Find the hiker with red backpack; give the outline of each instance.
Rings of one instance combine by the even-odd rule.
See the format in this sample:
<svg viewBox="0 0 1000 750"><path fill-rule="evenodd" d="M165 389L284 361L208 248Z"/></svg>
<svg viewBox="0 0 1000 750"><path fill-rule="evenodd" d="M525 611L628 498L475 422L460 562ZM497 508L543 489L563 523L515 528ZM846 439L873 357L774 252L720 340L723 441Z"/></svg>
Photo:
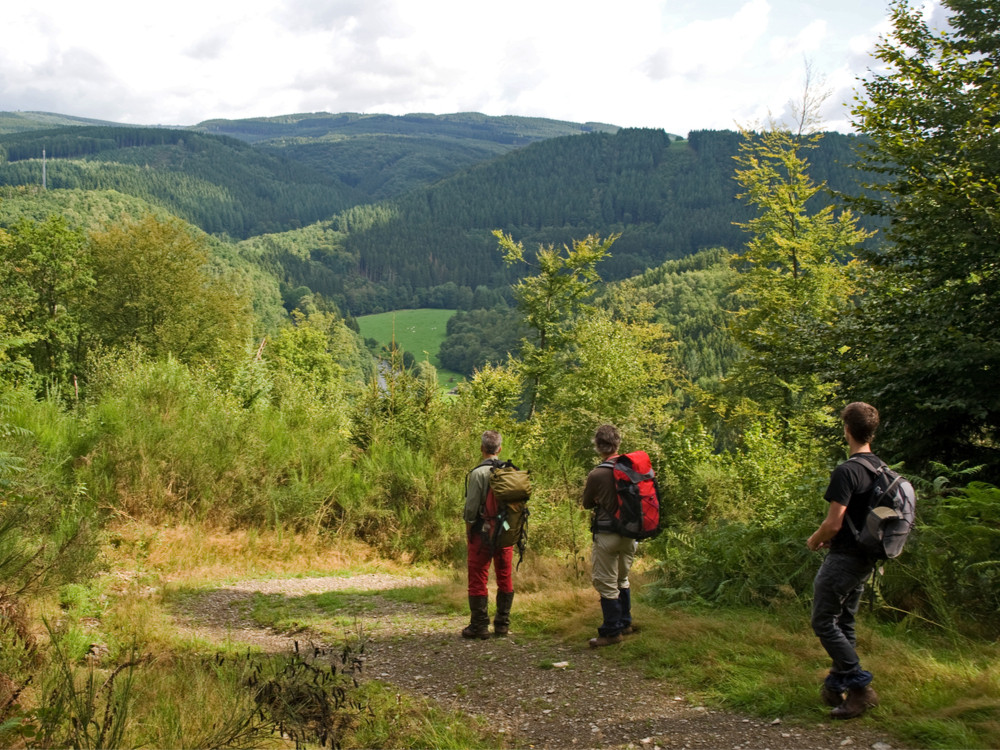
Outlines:
<svg viewBox="0 0 1000 750"><path fill-rule="evenodd" d="M592 582L600 597L603 620L596 637L589 640L590 647L595 648L620 643L625 636L639 631L631 616L631 589L628 576L637 550L638 540L655 536L659 530L659 504L648 455L642 451L618 455L621 437L615 425L605 424L598 428L593 438L593 445L603 461L588 474L583 494L583 508L592 510Z"/></svg>
<svg viewBox="0 0 1000 750"><path fill-rule="evenodd" d="M504 465L498 458L502 445L502 437L498 432L490 430L483 433L481 440L482 462L467 474L464 512L468 549L468 598L471 615L470 622L461 632L462 637L472 639L486 639L490 638L489 597L488 581L490 564L494 566L497 587L494 635L501 638L509 633L510 612L514 595L512 562L514 543L493 532L502 530L493 528L498 519L487 516L487 503L492 499L491 478L495 469Z"/></svg>

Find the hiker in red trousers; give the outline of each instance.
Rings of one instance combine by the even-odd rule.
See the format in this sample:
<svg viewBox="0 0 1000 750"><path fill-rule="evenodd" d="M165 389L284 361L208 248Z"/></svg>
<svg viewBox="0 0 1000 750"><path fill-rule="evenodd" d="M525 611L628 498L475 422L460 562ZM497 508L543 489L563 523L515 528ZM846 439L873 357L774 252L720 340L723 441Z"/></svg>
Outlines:
<svg viewBox="0 0 1000 750"><path fill-rule="evenodd" d="M489 600L488 578L490 564L493 563L497 585L496 612L494 619L494 636L505 637L509 631L510 612L514 594L512 574L513 546L500 547L494 550L481 532L484 520L483 512L490 487L489 482L492 468L500 463L498 457L501 450L502 438L498 432L490 430L483 433L481 440L482 462L467 475L464 514L468 546L468 596L471 615L470 624L462 630L461 637L473 639L486 639L490 637L488 608Z"/></svg>

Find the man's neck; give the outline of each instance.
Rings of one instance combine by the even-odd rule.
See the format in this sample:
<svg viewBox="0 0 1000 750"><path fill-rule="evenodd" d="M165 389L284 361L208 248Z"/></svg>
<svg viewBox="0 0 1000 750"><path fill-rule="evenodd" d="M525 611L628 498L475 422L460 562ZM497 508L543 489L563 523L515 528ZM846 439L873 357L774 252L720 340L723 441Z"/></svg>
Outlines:
<svg viewBox="0 0 1000 750"><path fill-rule="evenodd" d="M849 455L854 455L860 453L871 453L870 443L859 443L848 437Z"/></svg>

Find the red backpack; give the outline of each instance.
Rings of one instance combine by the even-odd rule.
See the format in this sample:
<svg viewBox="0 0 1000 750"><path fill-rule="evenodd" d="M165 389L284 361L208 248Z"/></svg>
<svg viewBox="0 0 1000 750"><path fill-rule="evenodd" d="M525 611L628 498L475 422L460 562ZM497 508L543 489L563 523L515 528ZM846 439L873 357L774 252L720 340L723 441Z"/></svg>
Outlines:
<svg viewBox="0 0 1000 750"><path fill-rule="evenodd" d="M599 527L595 526L595 531L609 531L632 539L641 540L652 538L661 532L659 500L655 477L648 454L644 451L635 451L630 453L611 457L599 465L612 469L616 484L618 504L613 516L610 528Z"/></svg>

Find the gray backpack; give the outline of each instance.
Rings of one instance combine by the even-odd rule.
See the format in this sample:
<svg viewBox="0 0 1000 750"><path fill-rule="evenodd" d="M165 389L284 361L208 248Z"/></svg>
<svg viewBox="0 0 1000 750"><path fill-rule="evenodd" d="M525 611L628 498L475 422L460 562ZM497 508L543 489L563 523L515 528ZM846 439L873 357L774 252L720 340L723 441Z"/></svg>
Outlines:
<svg viewBox="0 0 1000 750"><path fill-rule="evenodd" d="M858 458L857 462L866 468L873 476L873 484L869 509L863 525L859 528L847 517L848 524L858 543L868 554L877 559L891 559L897 557L902 551L908 536L915 522L915 510L916 500L914 488L910 482L884 464L876 468L863 459Z"/></svg>

